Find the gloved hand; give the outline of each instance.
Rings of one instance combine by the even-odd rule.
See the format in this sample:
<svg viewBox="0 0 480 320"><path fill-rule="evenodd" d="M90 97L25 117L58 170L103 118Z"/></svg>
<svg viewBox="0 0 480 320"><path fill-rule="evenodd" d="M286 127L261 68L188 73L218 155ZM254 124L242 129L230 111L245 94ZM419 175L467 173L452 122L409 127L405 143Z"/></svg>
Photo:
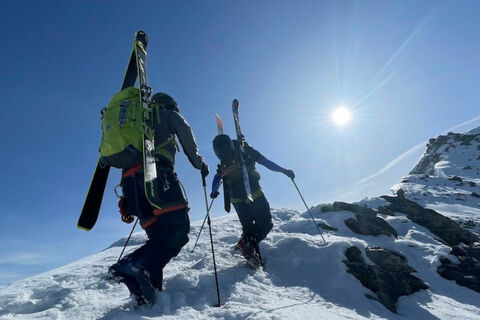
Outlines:
<svg viewBox="0 0 480 320"><path fill-rule="evenodd" d="M213 192L210 194L210 196L212 199L216 198L219 194L219 192L217 191Z"/></svg>
<svg viewBox="0 0 480 320"><path fill-rule="evenodd" d="M283 171L284 174L290 178L293 179L295 178L295 175L293 171L288 169L287 169Z"/></svg>
<svg viewBox="0 0 480 320"><path fill-rule="evenodd" d="M119 211L120 212L122 221L129 224L134 221L134 219L133 215L127 213L126 208L127 208L126 199L123 197L121 197L118 203Z"/></svg>
<svg viewBox="0 0 480 320"><path fill-rule="evenodd" d="M208 163L202 162L204 163L202 163L201 174L204 179L207 175L208 177L209 172L209 168L207 164Z"/></svg>

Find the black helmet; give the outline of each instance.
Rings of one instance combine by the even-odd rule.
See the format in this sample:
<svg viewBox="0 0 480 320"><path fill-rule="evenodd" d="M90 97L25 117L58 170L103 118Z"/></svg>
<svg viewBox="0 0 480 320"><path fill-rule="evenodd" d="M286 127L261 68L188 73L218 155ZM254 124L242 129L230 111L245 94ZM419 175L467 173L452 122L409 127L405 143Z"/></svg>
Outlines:
<svg viewBox="0 0 480 320"><path fill-rule="evenodd" d="M234 146L232 141L228 135L224 134L220 134L215 137L213 141L213 148L216 155L220 160L224 161L228 160L233 153L234 151Z"/></svg>
<svg viewBox="0 0 480 320"><path fill-rule="evenodd" d="M151 101L153 104L157 104L163 106L165 109L174 111L179 112L179 110L178 106L176 102L172 97L167 94L163 93L157 93L152 96Z"/></svg>

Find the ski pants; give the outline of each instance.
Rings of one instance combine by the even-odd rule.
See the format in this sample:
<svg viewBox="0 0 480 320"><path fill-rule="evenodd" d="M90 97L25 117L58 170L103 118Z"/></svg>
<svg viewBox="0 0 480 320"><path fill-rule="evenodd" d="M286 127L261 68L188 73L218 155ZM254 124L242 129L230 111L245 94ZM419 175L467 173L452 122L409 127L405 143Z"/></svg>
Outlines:
<svg viewBox="0 0 480 320"><path fill-rule="evenodd" d="M153 287L161 290L163 277L163 269L168 262L174 257L178 255L182 247L189 241L188 234L190 230L190 223L188 215L188 206L181 209L161 214L156 217L156 221L144 228L148 238L145 244L126 257L131 264L138 265L148 272ZM127 177L123 179L123 190L127 203L127 211L139 217L141 222L146 219L153 217L153 208L146 198L144 190L143 172L132 177ZM165 204L186 203L177 178L173 171L158 171L162 176L161 183L168 187L167 191L163 186L159 186L159 189L162 193L162 199Z"/></svg>
<svg viewBox="0 0 480 320"><path fill-rule="evenodd" d="M269 204L265 196L263 195L249 203L243 202L233 203L234 206L242 226L243 232L242 237L249 240L254 240L257 244L265 238L273 227L272 218Z"/></svg>

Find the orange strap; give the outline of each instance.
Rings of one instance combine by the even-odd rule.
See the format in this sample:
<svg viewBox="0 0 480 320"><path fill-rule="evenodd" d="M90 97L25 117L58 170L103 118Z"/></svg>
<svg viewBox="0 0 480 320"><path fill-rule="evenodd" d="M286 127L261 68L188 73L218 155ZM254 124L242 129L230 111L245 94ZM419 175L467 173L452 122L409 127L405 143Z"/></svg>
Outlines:
<svg viewBox="0 0 480 320"><path fill-rule="evenodd" d="M173 206L161 209L155 209L153 212L155 216L158 216L164 213L166 213L182 209L186 207L186 204L182 204L174 206Z"/></svg>
<svg viewBox="0 0 480 320"><path fill-rule="evenodd" d="M124 178L132 176L136 176L134 175L142 168L142 164L139 164L125 171L122 176Z"/></svg>
<svg viewBox="0 0 480 320"><path fill-rule="evenodd" d="M143 224L141 224L141 227L144 229L153 224L156 222L157 222L158 218L155 216L153 217L149 220Z"/></svg>
<svg viewBox="0 0 480 320"><path fill-rule="evenodd" d="M181 204L179 205L173 206L161 209L156 209L153 211L154 215L156 215L146 222L140 225L144 229L158 221L158 216L162 214L178 210L182 209L186 207L186 204Z"/></svg>

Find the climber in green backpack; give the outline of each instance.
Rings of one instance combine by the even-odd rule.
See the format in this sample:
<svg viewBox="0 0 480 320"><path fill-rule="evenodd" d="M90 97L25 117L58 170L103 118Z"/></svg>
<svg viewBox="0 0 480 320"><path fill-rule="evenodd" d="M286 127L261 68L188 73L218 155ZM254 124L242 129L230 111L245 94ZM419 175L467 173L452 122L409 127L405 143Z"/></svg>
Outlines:
<svg viewBox="0 0 480 320"><path fill-rule="evenodd" d="M117 111L111 113L112 121L106 121L105 117L110 117L108 108L103 114L103 135L101 153L104 161L110 165L116 164L123 169L122 180L123 196L119 203L122 221L130 223L134 220L133 216L138 217L141 225L149 238L145 244L109 268L109 273L117 280L126 284L132 294L136 295L139 304L152 304L155 300L155 289L162 290L163 269L172 257L176 256L187 242L190 228L188 213L189 209L174 168L176 151L178 151L176 137L194 168L201 170L202 176L208 176L208 166L200 155L191 129L185 119L180 115L178 106L174 99L165 93L158 93L152 96L151 102L155 145L155 153L158 187L163 205L161 209L153 207L146 198L142 162L142 145L141 108L133 108L125 97L129 94L124 92L123 102L119 104ZM107 146L104 140L108 140L109 129L118 141ZM116 154L106 152L109 148L118 150ZM127 132L120 133L126 126L130 126ZM128 88L134 96L133 88Z"/></svg>

